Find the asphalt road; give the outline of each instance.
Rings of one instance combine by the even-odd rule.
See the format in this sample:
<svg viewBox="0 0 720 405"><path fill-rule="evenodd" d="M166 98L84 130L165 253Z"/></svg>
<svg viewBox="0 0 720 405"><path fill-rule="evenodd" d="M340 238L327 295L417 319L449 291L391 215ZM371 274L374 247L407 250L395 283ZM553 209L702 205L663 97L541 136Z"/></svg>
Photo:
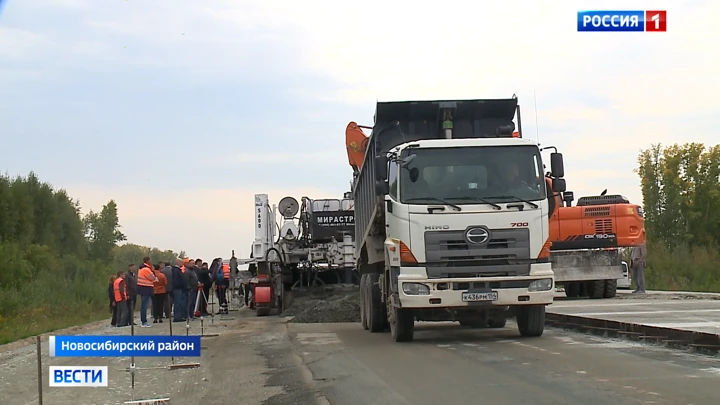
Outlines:
<svg viewBox="0 0 720 405"><path fill-rule="evenodd" d="M508 322L508 327L500 330L473 330L451 323L416 323L416 340L408 344L392 343L388 334L371 334L356 324L288 324L288 332L295 351L312 374L313 388L332 405L441 404L503 404L514 405L569 404L580 403L586 405L652 404L695 405L720 403L720 359L691 354L642 344L604 339L558 330L547 330L542 338L520 339L513 322Z"/></svg>
<svg viewBox="0 0 720 405"><path fill-rule="evenodd" d="M502 330L472 330L450 323L437 324L417 323L416 340L408 344L394 344L387 333L373 334L363 330L359 324L306 324L286 323L279 317L256 318L253 311L240 310L232 321L219 321L206 327L206 332L221 334L204 340L202 358L175 359L176 362L199 361L201 368L175 371L153 369L139 372L135 390L131 392L129 375L119 369L129 366L127 358L47 358L47 344L43 344L44 403L52 405L77 404L121 404L126 400L169 397L174 405L229 403L253 405L402 405L487 404L531 405L554 404L612 405L629 404L715 405L720 403L720 359L636 343L610 340L552 329L539 339L520 339L512 321ZM0 348L0 405L28 405L37 403L35 353L32 345L16 349ZM106 389L80 388L47 388L47 369L48 365L106 365L110 367L110 386ZM138 367L161 367L170 364L167 358L138 359ZM104 326L81 333L114 334L128 332ZM166 334L166 324L149 329L138 329L138 334ZM189 334L201 333L197 322L190 327Z"/></svg>

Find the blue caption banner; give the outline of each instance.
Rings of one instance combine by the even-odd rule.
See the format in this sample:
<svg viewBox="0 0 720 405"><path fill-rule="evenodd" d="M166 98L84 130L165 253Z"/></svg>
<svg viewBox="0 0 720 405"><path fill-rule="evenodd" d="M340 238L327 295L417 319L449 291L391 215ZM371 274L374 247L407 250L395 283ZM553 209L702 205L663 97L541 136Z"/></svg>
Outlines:
<svg viewBox="0 0 720 405"><path fill-rule="evenodd" d="M596 11L578 11L577 18L577 32L645 32L645 11L641 10L628 10L624 11L618 10L600 10Z"/></svg>
<svg viewBox="0 0 720 405"><path fill-rule="evenodd" d="M51 357L172 357L201 357L201 336L49 336L49 353Z"/></svg>

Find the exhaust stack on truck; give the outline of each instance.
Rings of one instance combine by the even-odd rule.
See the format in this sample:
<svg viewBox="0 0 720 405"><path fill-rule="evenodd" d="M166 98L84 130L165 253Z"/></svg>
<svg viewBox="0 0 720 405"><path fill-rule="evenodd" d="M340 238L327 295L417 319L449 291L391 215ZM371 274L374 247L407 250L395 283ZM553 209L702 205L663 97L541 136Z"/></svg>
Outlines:
<svg viewBox="0 0 720 405"><path fill-rule="evenodd" d="M553 303L554 277L549 260L550 248L548 220L553 193L565 191L562 154L551 153L552 178L546 183L540 149L536 143L522 138L520 111L517 98L508 99L386 102L377 103L374 125L370 137L365 136L360 125L352 121L345 130L349 162L354 171L353 194L355 205L355 251L361 276L361 310L363 327L373 332L389 331L396 342L413 340L414 321L456 321L472 327L503 327L509 314L515 315L520 333L525 336L541 336L544 329L545 306Z"/></svg>

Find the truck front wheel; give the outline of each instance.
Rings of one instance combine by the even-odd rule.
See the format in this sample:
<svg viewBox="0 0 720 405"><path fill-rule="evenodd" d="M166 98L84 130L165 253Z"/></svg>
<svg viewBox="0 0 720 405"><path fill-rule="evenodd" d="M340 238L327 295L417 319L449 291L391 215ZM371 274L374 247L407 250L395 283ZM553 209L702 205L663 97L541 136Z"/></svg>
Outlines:
<svg viewBox="0 0 720 405"><path fill-rule="evenodd" d="M544 331L545 319L545 305L529 305L527 306L518 306L516 309L516 320L520 334L524 337L538 337L542 335Z"/></svg>
<svg viewBox="0 0 720 405"><path fill-rule="evenodd" d="M387 317L390 328L391 335L394 342L411 342L414 337L414 314L411 309L398 308L393 305L391 300L387 299L387 311L388 317Z"/></svg>
<svg viewBox="0 0 720 405"><path fill-rule="evenodd" d="M367 303L366 307L366 317L369 329L371 333L376 333L386 331L386 322L387 316L385 306L382 301L380 286L378 284L380 274L372 273L367 276L365 290L366 294L365 299Z"/></svg>

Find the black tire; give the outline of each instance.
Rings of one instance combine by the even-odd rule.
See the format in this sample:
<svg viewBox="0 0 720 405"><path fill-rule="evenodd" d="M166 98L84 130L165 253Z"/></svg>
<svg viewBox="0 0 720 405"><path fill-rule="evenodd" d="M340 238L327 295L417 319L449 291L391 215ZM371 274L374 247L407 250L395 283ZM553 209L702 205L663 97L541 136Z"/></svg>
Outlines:
<svg viewBox="0 0 720 405"><path fill-rule="evenodd" d="M576 298L580 296L581 288L581 283L575 282L567 282L569 283L565 283L564 288L566 297L571 298Z"/></svg>
<svg viewBox="0 0 720 405"><path fill-rule="evenodd" d="M589 288L590 282L578 282L579 286L579 293L578 297L588 297L589 295Z"/></svg>
<svg viewBox="0 0 720 405"><path fill-rule="evenodd" d="M503 328L506 326L507 320L504 316L500 318L490 318L487 323L488 327L496 329Z"/></svg>
<svg viewBox="0 0 720 405"><path fill-rule="evenodd" d="M258 317L262 317L269 316L271 311L269 307L260 307L256 309L256 314Z"/></svg>
<svg viewBox="0 0 720 405"><path fill-rule="evenodd" d="M369 328L367 316L367 299L366 288L367 274L362 274L360 280L360 296L361 323L362 327L366 330L370 329Z"/></svg>
<svg viewBox="0 0 720 405"><path fill-rule="evenodd" d="M605 291L605 280L595 280L588 283L590 287L588 292L591 299L600 299L604 297Z"/></svg>
<svg viewBox="0 0 720 405"><path fill-rule="evenodd" d="M388 321L392 338L394 342L412 342L414 338L414 322L415 318L412 310L408 309L397 308L393 306L390 299L388 299L386 312L389 314Z"/></svg>
<svg viewBox="0 0 720 405"><path fill-rule="evenodd" d="M603 297L606 298L613 298L616 296L617 292L617 280L613 279L611 280L605 280L604 285L604 293Z"/></svg>
<svg viewBox="0 0 720 405"><path fill-rule="evenodd" d="M545 319L545 305L529 305L525 306L519 306L518 305L516 319L519 331L522 337L538 337L542 335L544 331Z"/></svg>
<svg viewBox="0 0 720 405"><path fill-rule="evenodd" d="M385 332L387 323L387 312L385 306L382 301L380 288L378 284L379 274L373 273L368 275L366 283L366 300L368 303L367 311L368 310L367 316L369 329L371 333Z"/></svg>

